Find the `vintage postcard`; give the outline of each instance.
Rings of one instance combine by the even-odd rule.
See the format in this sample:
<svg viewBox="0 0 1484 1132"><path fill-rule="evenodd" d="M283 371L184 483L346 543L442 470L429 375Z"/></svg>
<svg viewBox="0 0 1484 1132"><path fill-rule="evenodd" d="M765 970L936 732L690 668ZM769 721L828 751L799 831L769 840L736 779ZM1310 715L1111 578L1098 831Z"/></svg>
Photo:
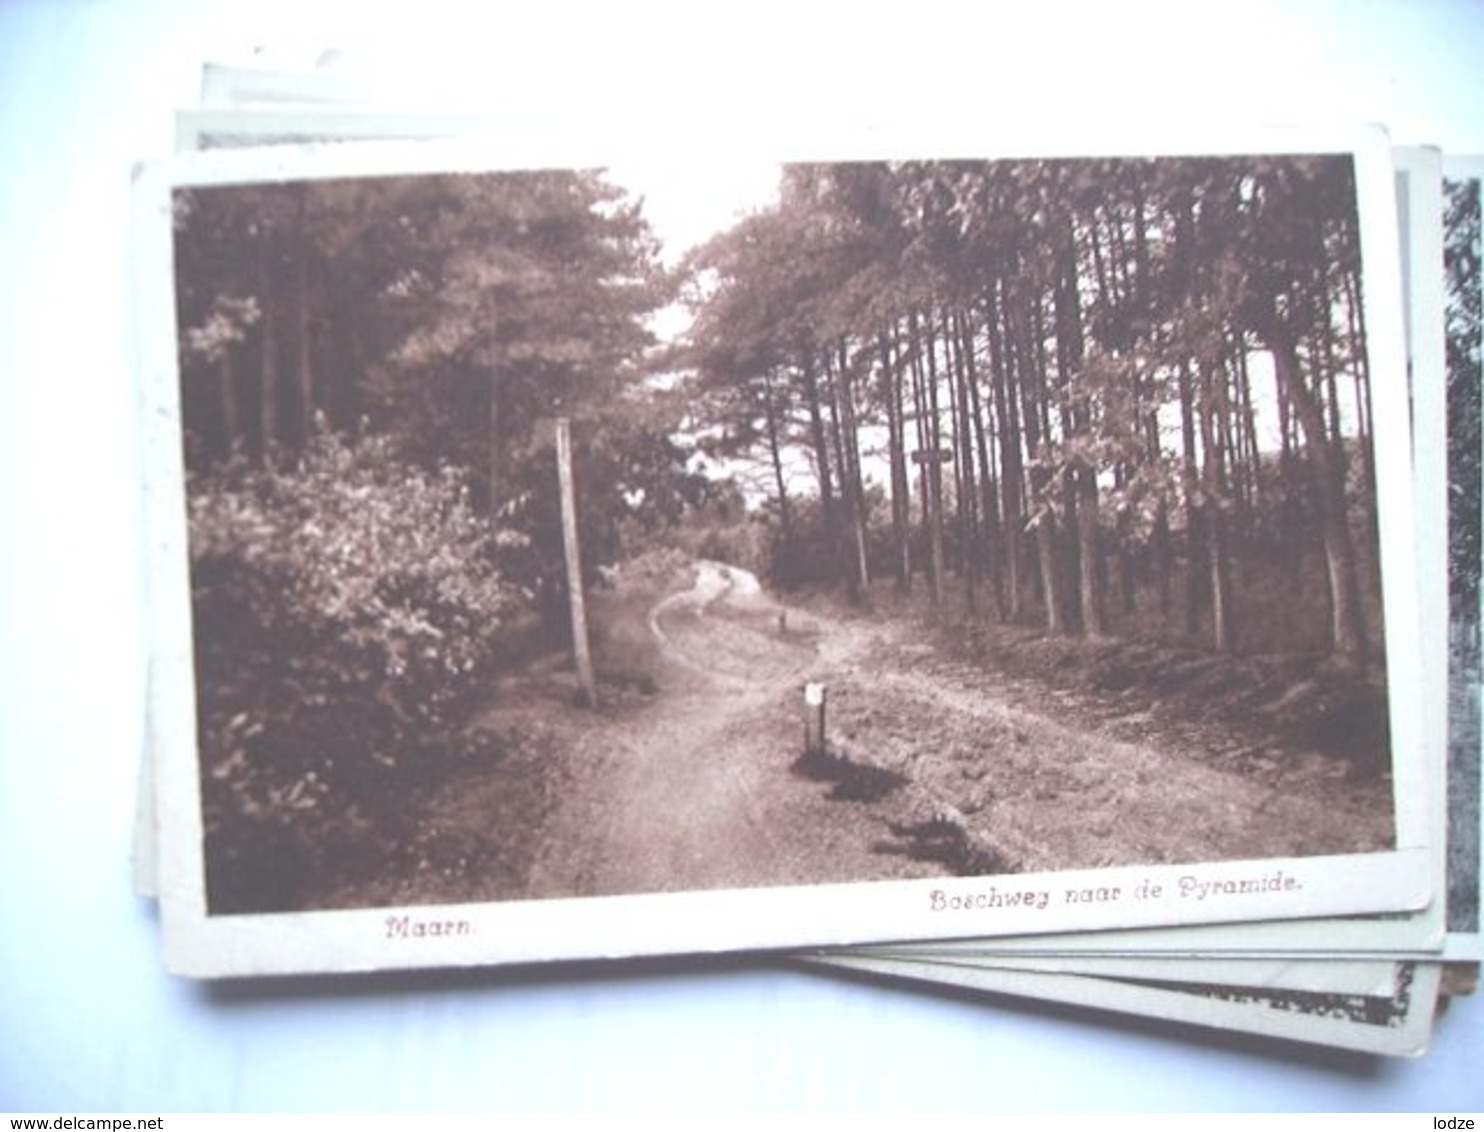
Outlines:
<svg viewBox="0 0 1484 1132"><path fill-rule="evenodd" d="M306 107L299 103L270 108L191 108L176 112L176 148L183 153L213 149L294 145L322 142L381 141L476 137L483 136L509 138L512 132L532 129L528 123L506 120L489 113L453 113L373 111L353 106Z"/></svg>
<svg viewBox="0 0 1484 1132"><path fill-rule="evenodd" d="M1441 152L1434 148L1404 148L1395 152L1403 274L1403 287L1412 411L1414 513L1416 526L1423 699L1421 704L1423 735L1433 787L1434 875L1441 898L1424 913L1430 927L1446 933L1450 859L1447 848L1450 814L1470 804L1447 783L1449 675L1447 622L1448 524L1446 374L1443 362L1444 316L1444 277Z"/></svg>
<svg viewBox="0 0 1484 1132"><path fill-rule="evenodd" d="M1484 157L1447 157L1444 162L1443 229L1445 277L1447 407L1448 553L1448 783L1449 797L1447 919L1449 955L1461 959L1484 960L1480 921L1481 879L1480 581L1481 421L1481 368L1480 186L1484 173Z"/></svg>
<svg viewBox="0 0 1484 1132"><path fill-rule="evenodd" d="M991 995L1062 1002L1095 1010L1155 1018L1202 1027L1386 1056L1419 1056L1427 1050L1437 1007L1441 968L1437 963L1395 963L1390 987L1382 994L1330 994L1268 988L1194 984L1178 989L1169 985L1078 975L1059 975L945 965L932 972L929 964L864 957L833 956L822 962L829 967L898 981L921 982Z"/></svg>
<svg viewBox="0 0 1484 1132"><path fill-rule="evenodd" d="M382 121L378 115L352 111L332 112L317 110L313 115L297 115L292 111L205 111L182 114L182 135L187 146L207 145L260 144L269 139L279 142L328 137L365 137L423 133L438 134L488 128L488 120L449 122L448 117L417 114L397 116L395 121ZM1390 918L1377 927L1378 935L1365 922L1351 921L1331 926L1319 923L1293 925L1298 937L1288 941L1286 933L1270 925L1245 943L1251 948L1270 949L1284 943L1286 950L1302 941L1303 934L1313 935L1322 949L1334 948L1359 933L1353 943L1375 950L1417 950L1416 934L1410 929L1419 919L1413 916L1411 926ZM1191 937L1214 938L1227 929L1217 927L1193 933L1183 930L1175 932L1170 946L1177 950L1191 945ZM1140 933L1140 949L1153 944L1161 932ZM1102 933L1077 942L1097 946L1099 941L1120 933ZM1006 944L1033 946L1035 941L1017 940ZM1346 940L1337 939L1333 927L1342 930ZM1432 946L1423 942L1424 951ZM991 942L987 951L996 950Z"/></svg>
<svg viewBox="0 0 1484 1132"><path fill-rule="evenodd" d="M1386 959L1338 959L1330 956L1297 958L1241 957L1150 957L1113 955L1073 955L1051 956L974 954L957 955L948 951L927 958L908 947L895 951L888 947L851 949L846 954L911 961L925 959L927 965L941 964L1064 975L1082 975L1159 984L1257 987L1318 993L1379 996L1390 995L1397 961Z"/></svg>
<svg viewBox="0 0 1484 1132"><path fill-rule="evenodd" d="M901 958L914 951L924 958L968 962L978 957L988 960L1026 956L1066 957L1075 955L1122 957L1315 959L1324 957L1399 960L1439 959L1443 953L1444 934L1428 925L1421 931L1416 913L1120 930L1097 930L1072 933L1029 934L1006 937L903 942L859 947L861 954L889 954Z"/></svg>
<svg viewBox="0 0 1484 1132"><path fill-rule="evenodd" d="M478 135L506 138L531 126L486 112L452 113L440 102L422 109L374 110L371 105L385 106L386 68L346 72L338 52L328 52L309 69L287 73L263 69L261 59L252 66L209 66L203 81L203 106L178 112L178 146L184 151L228 147L278 145L311 142ZM1442 326L1440 272L1427 276L1428 264L1442 256L1439 219L1426 213L1432 202L1426 180L1419 194L1407 191L1413 174L1430 175L1438 157L1423 150L1397 150L1398 178L1397 188L1410 354L1419 352L1414 326ZM1377 921L1349 920L1335 926L1345 938L1341 940L1321 922L1295 924L1293 938L1268 930L1260 940L1248 941L1255 950L1270 950L1282 942L1289 951L1313 942L1320 951L1362 943L1367 951L1397 954L1435 953L1442 922L1441 904L1434 904L1419 914ZM1430 444L1421 448L1415 475L1421 547L1433 547L1430 509L1441 499L1442 471ZM1422 354L1435 345L1439 357L1414 358L1410 365L1441 374L1441 329L1422 334ZM1422 608L1436 598L1427 564L1419 564ZM1434 407L1431 387L1424 383L1412 411L1426 417ZM1478 806L1450 795L1450 805L1475 812ZM1216 925L1201 934L1215 941L1227 928ZM1158 930L1141 939L1141 949L1156 945ZM1173 951L1188 945L1184 938L1172 941ZM1426 680L1424 688L1441 688L1441 681ZM1430 705L1425 718L1435 719ZM1449 866L1462 858L1454 853Z"/></svg>
<svg viewBox="0 0 1484 1132"><path fill-rule="evenodd" d="M142 317L154 319L149 395L160 889L172 967L206 975L745 949L1407 911L1431 902L1409 462L1391 173L1384 138L1263 135L1212 150L1009 147L999 159L842 153L772 169L751 205L716 201L721 224L659 217L696 193L620 181L620 161L462 146L366 146L202 155L141 173ZM1110 742L1064 674L1125 691L1126 727Z"/></svg>
<svg viewBox="0 0 1484 1132"><path fill-rule="evenodd" d="M960 962L996 963L999 955L1013 957L1048 949L1057 954L1093 955L1093 963L1121 961L1094 956L1105 949L1127 948L1139 955L1157 955L1162 948L1178 956L1202 948L1217 953L1294 955L1357 952L1398 956L1436 954L1441 946L1442 908L1436 903L1414 915L1266 924L1252 931L1247 925L1144 931L1133 937L1117 932L928 944L921 949L925 957L948 955ZM224 105L179 113L180 146L185 149L335 140L489 133L496 128L507 139L513 125L488 115L419 111L392 113L370 111L363 106L311 106L274 84L272 74L221 71L208 95ZM1426 355L1430 343L1441 349L1441 294L1435 286L1442 272L1427 275L1428 265L1442 253L1428 242L1440 227L1427 188L1436 155L1420 151L1398 151L1398 203L1402 228L1402 253L1412 266L1404 277L1412 354ZM1425 516L1442 496L1442 472L1430 453L1443 451L1440 442L1435 448L1422 445L1415 474L1419 516ZM1414 393L1414 416L1430 420L1434 390L1426 380ZM1432 599L1426 568L1419 571L1424 609ZM1422 544L1431 546L1432 523L1421 519ZM1429 317L1438 323L1438 332L1417 334L1417 325L1430 326ZM1411 366L1429 373L1427 356L1417 356ZM1422 192L1409 192L1409 180L1422 175ZM1470 803L1450 795L1450 813ZM339 92L322 89L337 101L354 102ZM1457 949L1458 934L1449 936L1450 951ZM1462 857L1455 853L1448 858L1452 869ZM911 944L897 953L912 955ZM1178 959L1173 969L1189 969ZM237 79L222 87L223 76ZM1442 687L1429 678L1425 687ZM1460 877L1450 873L1455 888Z"/></svg>

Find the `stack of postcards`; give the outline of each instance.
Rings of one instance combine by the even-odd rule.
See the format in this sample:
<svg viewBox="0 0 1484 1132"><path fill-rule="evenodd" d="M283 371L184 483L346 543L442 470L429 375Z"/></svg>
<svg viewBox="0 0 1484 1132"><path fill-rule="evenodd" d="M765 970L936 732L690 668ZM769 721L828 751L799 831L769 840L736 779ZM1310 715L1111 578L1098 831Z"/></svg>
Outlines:
<svg viewBox="0 0 1484 1132"><path fill-rule="evenodd" d="M432 108L390 78L331 59L303 71L207 67L201 105L180 113L178 156L139 168L134 190L151 593L150 750L140 811L138 885L159 900L168 967L206 978L733 953L1390 1054L1422 1052L1444 996L1472 991L1480 957L1480 163L1392 145L1381 129L1215 129L1058 137L842 135L765 152L712 138L678 148L534 119Z"/></svg>

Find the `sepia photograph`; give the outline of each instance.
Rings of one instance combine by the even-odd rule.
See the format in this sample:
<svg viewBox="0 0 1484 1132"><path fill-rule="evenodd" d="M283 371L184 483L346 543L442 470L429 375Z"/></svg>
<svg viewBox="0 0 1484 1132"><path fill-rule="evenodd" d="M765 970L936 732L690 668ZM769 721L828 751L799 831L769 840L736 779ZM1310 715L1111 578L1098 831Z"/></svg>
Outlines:
<svg viewBox="0 0 1484 1132"><path fill-rule="evenodd" d="M200 839L183 877L206 920L373 909L385 940L479 935L462 907L541 909L565 922L595 898L750 892L734 910L819 905L817 886L836 886L841 919L738 941L749 947L1221 919L1411 908L1426 903L1422 798L1409 798L1421 753L1394 742L1411 581L1381 547L1407 527L1405 382L1396 314L1395 214L1352 150L845 160L690 169L680 163L483 169L427 167L425 144L409 171L337 164L331 146L277 155L209 154L176 163L163 179L170 243L171 386L190 643L182 680L160 682L189 696L190 790L162 785L197 811L161 862ZM1327 871L1333 862L1395 870L1364 893ZM894 895L873 914L872 885Z"/></svg>
<svg viewBox="0 0 1484 1132"><path fill-rule="evenodd" d="M740 1111L1468 1112L1484 1055L1480 924L1479 255L1484 5L1098 4L1089 0L844 11L832 5L330 5L0 1L0 150L9 147L0 455L8 584L0 595L0 833L9 838L0 1095L21 1115L300 1112Z"/></svg>
<svg viewBox="0 0 1484 1132"><path fill-rule="evenodd" d="M1432 782L1445 778L1448 680L1443 677L1447 661L1446 528L1447 500L1444 348L1443 160L1437 150L1403 147L1394 151L1414 453L1412 472L1419 576L1439 583L1421 586L1418 625L1424 648L1425 740ZM1026 963L1067 965L1073 955L1089 975L1123 967L1129 953L1142 955L1141 977L1192 983L1192 951L1243 956L1232 975L1202 980L1220 984L1253 985L1255 956L1336 955L1359 952L1423 956L1436 951L1445 932L1445 902L1411 914L1283 922L1080 933L1073 935L935 941L851 949L860 954L1012 967ZM1478 890L1477 857L1444 851L1448 821L1477 820L1477 793L1470 797L1466 780L1430 804L1434 874L1450 893L1461 886ZM1347 964L1332 958L1324 963L1280 961L1282 974L1266 971L1257 985L1319 991ZM1478 940L1455 929L1446 935L1449 956L1471 957ZM1366 963L1345 974L1371 980L1380 969L1391 979L1390 965Z"/></svg>

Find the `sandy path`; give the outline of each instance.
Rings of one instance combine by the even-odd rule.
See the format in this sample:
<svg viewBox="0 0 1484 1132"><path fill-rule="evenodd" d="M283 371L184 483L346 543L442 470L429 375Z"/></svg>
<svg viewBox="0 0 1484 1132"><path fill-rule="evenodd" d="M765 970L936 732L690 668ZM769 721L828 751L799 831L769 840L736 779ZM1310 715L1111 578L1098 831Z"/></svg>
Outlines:
<svg viewBox="0 0 1484 1132"><path fill-rule="evenodd" d="M931 875L939 870L930 864L872 853L883 824L863 808L827 800L826 787L802 779L788 769L802 748L800 690L805 672L816 662L812 636L818 620L792 615L792 626L779 630L777 605L764 596L751 574L703 561L691 589L664 598L650 610L646 623L660 650L662 696L646 710L585 733L570 756L576 784L547 830L529 882L532 896L583 895L812 883L893 876Z"/></svg>
<svg viewBox="0 0 1484 1132"><path fill-rule="evenodd" d="M993 673L965 670L912 641L904 623L831 618L781 608L745 571L703 561L691 588L659 600L644 620L661 690L652 702L576 732L567 789L543 834L528 886L531 896L588 895L941 875L972 860L1022 872L1132 864L1369 851L1390 845L1390 807L1385 788L1328 777L1304 793L1207 764L1154 735L1131 742L1060 719L1054 700L1038 711L1017 703ZM808 678L830 682L831 749L855 765L896 773L902 784L871 797L835 800L827 783L804 779L790 768L802 749L801 685ZM936 838L948 821L961 848L983 855L918 859L925 845L912 830L931 818Z"/></svg>

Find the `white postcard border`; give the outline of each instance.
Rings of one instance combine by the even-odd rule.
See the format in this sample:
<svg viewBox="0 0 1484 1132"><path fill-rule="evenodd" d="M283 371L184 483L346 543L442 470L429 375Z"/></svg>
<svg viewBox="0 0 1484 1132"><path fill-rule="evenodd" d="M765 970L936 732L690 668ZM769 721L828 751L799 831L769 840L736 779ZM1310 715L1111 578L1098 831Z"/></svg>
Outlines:
<svg viewBox="0 0 1484 1132"><path fill-rule="evenodd" d="M173 284L171 264L169 191L176 186L243 183L320 177L605 164L595 149L574 160L571 149L497 153L484 144L416 142L212 152L145 169L137 180L145 268L138 295L156 338L146 341L148 506L154 670L151 686L159 744L160 891L171 968L186 974L213 975L547 960L854 943L1407 911L1426 907L1433 897L1425 760L1415 757L1421 688L1408 674L1420 672L1411 504L1405 471L1412 457L1407 436L1395 429L1376 430L1390 683L1397 851L1389 853L1076 871L1056 874L645 895L430 908L229 916L206 915L190 653L190 619L174 366ZM1120 146L1105 134L1083 148L1037 142L983 147L978 156L1349 152L1354 154L1366 283L1368 334L1373 373L1401 372L1403 358L1394 222L1391 189L1391 153L1379 131L1239 131L1233 139L1166 140L1154 146ZM1377 420L1407 420L1405 383L1381 380L1372 385ZM903 153L878 138L809 157L814 160ZM1117 893L1074 902L1068 892Z"/></svg>

